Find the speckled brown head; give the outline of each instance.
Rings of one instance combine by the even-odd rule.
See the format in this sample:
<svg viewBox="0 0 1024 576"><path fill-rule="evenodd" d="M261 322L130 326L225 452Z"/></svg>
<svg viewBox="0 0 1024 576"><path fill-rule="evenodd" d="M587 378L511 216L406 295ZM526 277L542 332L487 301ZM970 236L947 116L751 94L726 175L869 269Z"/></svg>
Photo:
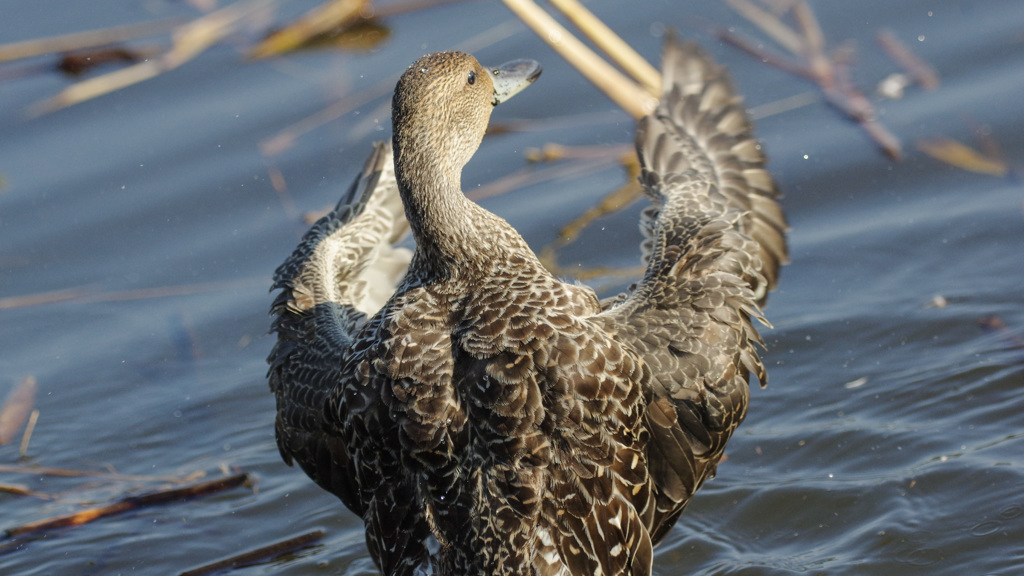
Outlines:
<svg viewBox="0 0 1024 576"><path fill-rule="evenodd" d="M459 52L438 52L424 56L411 65L399 81L395 91L392 110L396 160L404 153L421 154L431 158L435 171L461 170L477 149L485 132L492 108L526 87L540 75L541 66L533 60L517 60L495 68L485 68L471 55Z"/></svg>
<svg viewBox="0 0 1024 576"><path fill-rule="evenodd" d="M473 236L474 224L479 225L481 218L490 220L497 217L477 214L477 209L463 194L461 187L461 171L480 145L493 107L516 94L535 80L541 72L540 64L531 60L517 60L495 68L485 68L472 56L458 51L428 54L416 61L401 77L395 91L392 109L395 174L407 217L417 245L417 255L427 251L431 254L415 260L426 266L441 269L463 267L473 253L482 258L480 248L486 244L480 232Z"/></svg>

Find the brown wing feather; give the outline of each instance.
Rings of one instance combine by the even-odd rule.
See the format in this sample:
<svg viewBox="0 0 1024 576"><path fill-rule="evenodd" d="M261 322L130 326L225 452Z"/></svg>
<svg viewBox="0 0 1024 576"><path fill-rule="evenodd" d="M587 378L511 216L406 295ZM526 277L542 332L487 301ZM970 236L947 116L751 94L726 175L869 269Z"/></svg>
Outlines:
<svg viewBox="0 0 1024 576"><path fill-rule="evenodd" d="M307 232L294 252L276 271L272 290L281 290L270 309L274 319L271 330L278 334L278 340L268 357L270 386L277 398L276 436L282 456L288 463L296 462L320 485L338 496L351 508L360 512L363 508L352 483L351 461L338 432L323 416L328 397L345 376L342 364L356 331L367 319L365 311L370 290L367 274L380 264L381 250L404 232L407 227L395 184L390 144L377 144L362 171L342 198L335 210L322 218Z"/></svg>
<svg viewBox="0 0 1024 576"><path fill-rule="evenodd" d="M637 132L637 148L642 168L641 183L655 206L644 212L646 274L630 294L607 302L608 309L601 316L608 328L638 351L652 374L649 385L650 398L645 418L650 435L648 458L656 502L650 527L653 542L661 540L703 481L713 475L727 440L746 414L750 372L764 383L767 375L755 349L760 340L751 319L761 319L758 307L776 282L779 266L786 261L785 223L771 178L763 167L764 160L738 97L725 74L695 45L668 41L663 69L666 91L655 114L641 120Z"/></svg>
<svg viewBox="0 0 1024 576"><path fill-rule="evenodd" d="M377 143L360 174L333 211L319 220L276 272L274 288L281 290L271 309L278 340L268 359L270 385L277 398L276 434L279 450L287 463L297 462L316 483L336 495L366 522L368 550L386 575L408 576L430 566L430 534L415 487L408 482L405 462L393 451L397 433L392 420L380 421L381 390L391 390L381 380L367 380L372 372L361 365L380 326L380 316L368 317L390 296L409 259L392 245L409 230L395 180L390 143Z"/></svg>

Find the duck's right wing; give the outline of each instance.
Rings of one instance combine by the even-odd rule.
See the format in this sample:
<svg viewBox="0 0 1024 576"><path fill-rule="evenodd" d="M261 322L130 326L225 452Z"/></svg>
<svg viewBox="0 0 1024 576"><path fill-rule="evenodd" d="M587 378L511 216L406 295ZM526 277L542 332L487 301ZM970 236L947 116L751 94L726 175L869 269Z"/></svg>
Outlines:
<svg viewBox="0 0 1024 576"><path fill-rule="evenodd" d="M342 369L356 331L382 306L407 268L411 252L392 246L409 230L395 180L391 145L378 142L360 174L333 211L319 220L305 235L291 256L276 271L272 290L280 290L271 308L273 330L279 337L268 358L270 386L277 400L276 438L281 455L287 463L298 462L302 469L323 488L339 496L350 508L361 514L363 507L352 484L353 473L349 456L338 431L324 419L325 402L346 376Z"/></svg>
<svg viewBox="0 0 1024 576"><path fill-rule="evenodd" d="M683 178L710 184L710 192L696 194L702 204L675 208L664 219L686 215L695 218L738 216L732 227L756 243L748 254L756 257L743 277L754 291L759 305L764 304L767 293L776 287L781 266L788 262L787 224L773 179L764 166L766 161L743 106L727 73L695 42L680 42L669 36L664 52L662 67L664 93L655 114L641 119L637 129L636 146L643 170L640 181L654 205L644 211L641 229L647 238L642 246L645 265L657 244L656 231L665 203L673 201L671 181Z"/></svg>
<svg viewBox="0 0 1024 576"><path fill-rule="evenodd" d="M638 351L652 372L645 391L648 399L646 422L650 437L647 458L656 498L650 529L654 543L662 538L704 480L713 475L727 440L746 414L749 374L753 373L764 383L767 374L755 348L760 341L751 319L760 317L759 306L776 281L780 264L786 261L785 223L771 177L763 168L764 159L741 104L726 76L695 44L668 40L663 65L665 92L656 113L639 121L636 144L642 167L641 182L654 205L644 212L644 255L647 265L644 278L630 293L605 302L605 311L597 318L623 342Z"/></svg>

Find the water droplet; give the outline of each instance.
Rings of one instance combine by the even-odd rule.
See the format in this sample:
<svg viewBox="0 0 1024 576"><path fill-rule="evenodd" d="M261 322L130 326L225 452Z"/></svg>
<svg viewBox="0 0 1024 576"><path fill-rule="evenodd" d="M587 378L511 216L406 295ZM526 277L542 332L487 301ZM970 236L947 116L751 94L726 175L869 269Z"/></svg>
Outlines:
<svg viewBox="0 0 1024 576"><path fill-rule="evenodd" d="M984 536L992 534L998 531L1000 527L1000 523L993 521L988 521L975 525L971 530L971 534L975 536Z"/></svg>
<svg viewBox="0 0 1024 576"><path fill-rule="evenodd" d="M1016 518L1020 516L1024 513L1024 508L1019 505L1011 505L1001 511L999 515L1005 519L1011 519Z"/></svg>

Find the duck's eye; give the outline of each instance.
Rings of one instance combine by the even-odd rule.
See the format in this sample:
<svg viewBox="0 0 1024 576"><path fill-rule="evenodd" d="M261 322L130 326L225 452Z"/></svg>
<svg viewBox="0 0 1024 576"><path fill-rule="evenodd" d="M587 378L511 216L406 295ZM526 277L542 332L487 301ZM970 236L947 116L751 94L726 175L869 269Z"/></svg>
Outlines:
<svg viewBox="0 0 1024 576"><path fill-rule="evenodd" d="M467 80L469 85L474 85L476 80L476 76L475 71L470 71Z"/></svg>

